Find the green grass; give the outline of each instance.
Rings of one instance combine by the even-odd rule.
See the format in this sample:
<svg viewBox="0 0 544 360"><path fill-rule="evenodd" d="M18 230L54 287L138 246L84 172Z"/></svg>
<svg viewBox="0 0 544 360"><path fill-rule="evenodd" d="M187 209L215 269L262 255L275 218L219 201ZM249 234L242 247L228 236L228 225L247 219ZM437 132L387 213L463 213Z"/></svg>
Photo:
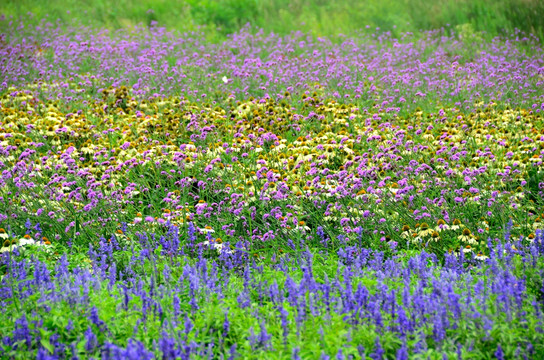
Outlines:
<svg viewBox="0 0 544 360"><path fill-rule="evenodd" d="M52 22L59 18L65 22L80 22L84 24L113 29L126 28L140 23L151 25L154 21L170 30L187 31L203 30L209 39L217 41L238 30L248 23L269 32L284 33L299 30L318 36L328 36L351 33L368 27L372 32L377 28L398 35L402 32L435 29L443 27L454 29L459 26L468 31L485 32L484 36L491 37L501 33L505 30L512 32L517 28L527 33L531 33L542 39L544 38L544 2L539 0L440 0L432 2L420 0L377 0L361 1L339 0L335 1L313 0L221 0L217 1L187 0L118 0L113 2L101 0L93 1L65 0L6 0L0 6L0 13L13 18L27 17L30 12L37 23L47 15ZM9 26L5 23L0 26Z"/></svg>

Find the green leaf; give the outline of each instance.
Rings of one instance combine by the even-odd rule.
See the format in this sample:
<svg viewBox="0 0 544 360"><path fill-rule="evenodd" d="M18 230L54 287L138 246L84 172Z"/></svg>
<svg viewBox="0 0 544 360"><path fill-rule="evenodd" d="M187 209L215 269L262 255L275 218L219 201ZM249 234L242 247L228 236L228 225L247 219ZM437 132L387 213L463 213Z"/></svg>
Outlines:
<svg viewBox="0 0 544 360"><path fill-rule="evenodd" d="M41 345L46 349L48 350L50 354L53 354L54 350L54 348L52 344L50 342L48 337L46 338L42 337L40 341Z"/></svg>

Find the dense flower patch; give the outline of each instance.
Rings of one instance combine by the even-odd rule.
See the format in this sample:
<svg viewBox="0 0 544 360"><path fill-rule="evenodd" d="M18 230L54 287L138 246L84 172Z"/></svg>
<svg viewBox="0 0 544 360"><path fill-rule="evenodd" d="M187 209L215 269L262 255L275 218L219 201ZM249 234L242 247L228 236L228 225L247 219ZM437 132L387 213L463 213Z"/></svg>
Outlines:
<svg viewBox="0 0 544 360"><path fill-rule="evenodd" d="M0 50L1 60L0 89L30 85L36 88L40 97L78 109L79 103L101 98L103 88L128 86L141 98L181 95L195 101L222 101L227 94L243 100L251 96L258 98L269 96L281 101L287 91L300 97L304 92L309 94L322 87L326 96L359 103L370 108L374 105L389 113L399 111L411 112L417 107L431 108L446 103L463 110L471 110L475 102L504 101L513 107L540 108L542 103L542 46L534 37L517 32L506 38L497 38L490 42L483 41L476 33L449 34L444 29L416 34L407 33L399 38L392 38L390 33L371 33L349 38L343 36L333 39L311 36L298 31L284 37L245 29L230 36L228 40L219 44L209 43L198 33L181 34L171 33L162 28L137 27L132 31L121 30L114 32L89 28L72 28L44 21L38 26L9 22L3 35Z"/></svg>
<svg viewBox="0 0 544 360"><path fill-rule="evenodd" d="M222 44L209 44L196 34L176 35L157 28L111 33L84 28L68 29L44 23L40 28L21 26L2 36L0 71L0 295L2 348L15 359L31 352L44 359L77 356L113 358L240 357L346 358L469 357L520 358L544 353L541 336L542 292L542 220L544 216L544 137L543 50L533 37L498 38L488 43L477 37L448 36L442 31L393 38L385 33L333 41L295 33L285 37L241 31Z"/></svg>
<svg viewBox="0 0 544 360"><path fill-rule="evenodd" d="M118 223L125 222L136 227L159 226L169 221L180 226L189 219L202 228L209 227L216 237L233 241L250 238L256 243L269 242L277 237L305 237L322 222L329 231L339 231L352 237L358 229L366 229L368 238L404 248L429 248L439 254L465 247L485 254L487 236L495 237L510 217L514 220L513 236L533 239L541 223L543 173L541 169L544 140L541 115L525 110L499 110L494 103L467 116L447 107L425 117L421 111L384 120L385 114L363 112L355 106L307 97L299 109L268 99L234 102L214 107L172 99L137 102L124 87L107 93L105 100L83 112L66 114L53 105L46 105L29 94L15 95L3 104L2 142L3 160L2 192L6 209L0 216L13 227L23 229L27 218L36 221L46 214L52 220L42 226L39 236L73 239L82 235L88 240L100 229L119 230ZM126 105L109 113L102 112L105 105L121 101Z"/></svg>
<svg viewBox="0 0 544 360"><path fill-rule="evenodd" d="M138 241L129 246L115 239L101 239L98 247L89 249L87 266L73 266L77 253L64 254L55 264L41 251L4 259L1 292L2 296L3 352L9 356L34 351L41 358L68 358L81 355L131 359L152 358L237 358L355 358L416 358L478 358L494 354L497 358L530 357L537 358L544 354L542 307L543 235L538 230L536 241L526 248L519 242L489 242L490 256L484 263L471 255L446 255L443 264L433 255L424 252L408 257L399 254L387 259L383 253L345 242L338 250L326 247L320 252L310 251L303 242L292 244L291 255L277 255L266 268L252 260L246 251L223 252L214 260L206 260L214 249L197 247L197 230L190 224L188 234L181 234L172 226L167 236L140 235ZM186 256L196 252L194 260Z"/></svg>

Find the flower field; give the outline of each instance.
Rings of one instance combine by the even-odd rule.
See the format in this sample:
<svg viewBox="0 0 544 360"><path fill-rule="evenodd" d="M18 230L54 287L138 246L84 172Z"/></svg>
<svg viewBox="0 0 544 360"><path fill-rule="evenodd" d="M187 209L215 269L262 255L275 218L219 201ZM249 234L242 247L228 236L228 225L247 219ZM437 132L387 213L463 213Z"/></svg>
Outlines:
<svg viewBox="0 0 544 360"><path fill-rule="evenodd" d="M468 28L451 33L443 29L393 38L390 33L367 30L354 36L318 37L296 32L283 36L246 27L219 43L210 43L201 33L173 33L159 27L112 31L43 22L39 26L14 22L0 39L0 300L0 351L6 359L89 359L330 359L533 359L544 358L544 52L538 38L519 32L489 40Z"/></svg>

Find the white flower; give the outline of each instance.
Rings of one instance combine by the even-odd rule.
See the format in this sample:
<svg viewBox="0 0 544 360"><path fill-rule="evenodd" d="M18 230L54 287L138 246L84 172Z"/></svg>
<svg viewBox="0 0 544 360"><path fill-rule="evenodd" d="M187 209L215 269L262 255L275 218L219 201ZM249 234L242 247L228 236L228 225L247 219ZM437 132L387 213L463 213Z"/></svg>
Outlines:
<svg viewBox="0 0 544 360"><path fill-rule="evenodd" d="M199 228L199 232L202 234L212 233L216 232L211 227L207 226L204 228Z"/></svg>
<svg viewBox="0 0 544 360"><path fill-rule="evenodd" d="M32 239L30 238L22 238L18 241L18 245L23 246L28 245L30 245L39 244Z"/></svg>
<svg viewBox="0 0 544 360"><path fill-rule="evenodd" d="M421 229L418 234L421 237L428 237L426 236L432 235L435 230L431 228L427 228L425 229Z"/></svg>
<svg viewBox="0 0 544 360"><path fill-rule="evenodd" d="M23 247L28 245L45 246L49 246L47 245L42 242L37 242L31 238L29 237L27 238L22 238L14 242L11 242L8 246L4 246L0 248L0 253L7 252L11 251L19 247Z"/></svg>
<svg viewBox="0 0 544 360"><path fill-rule="evenodd" d="M473 236L468 228L465 228L460 236L457 238L463 242L466 242L471 245L477 245L478 243L474 236Z"/></svg>
<svg viewBox="0 0 544 360"><path fill-rule="evenodd" d="M457 231L455 230L461 229L465 227L461 222L459 219L454 219L454 220L451 226L450 225L450 230Z"/></svg>
<svg viewBox="0 0 544 360"><path fill-rule="evenodd" d="M411 241L413 245L414 244L418 244L422 242L422 238L419 236L415 236L417 237L412 237Z"/></svg>
<svg viewBox="0 0 544 360"><path fill-rule="evenodd" d="M222 80L225 84L228 83L228 78L225 76L223 76Z"/></svg>
<svg viewBox="0 0 544 360"><path fill-rule="evenodd" d="M209 247L209 248L217 250L220 253L225 252L232 255L233 251L225 247L224 244L215 242L205 241L201 243L198 245Z"/></svg>

